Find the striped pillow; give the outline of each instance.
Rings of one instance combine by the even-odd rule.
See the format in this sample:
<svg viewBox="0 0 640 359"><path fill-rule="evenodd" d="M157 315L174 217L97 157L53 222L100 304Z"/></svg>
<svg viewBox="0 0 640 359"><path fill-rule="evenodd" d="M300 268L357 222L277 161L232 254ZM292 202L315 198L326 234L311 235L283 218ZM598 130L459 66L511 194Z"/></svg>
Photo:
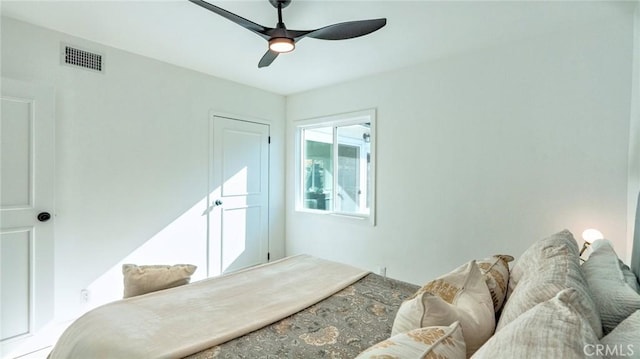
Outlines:
<svg viewBox="0 0 640 359"><path fill-rule="evenodd" d="M596 304L601 317L604 334L610 333L617 325L636 311L640 309L640 295L625 282L624 275L619 264L619 260L614 250L610 241L603 239L592 242L592 246L593 251L586 262L582 265L582 269L590 287Z"/></svg>
<svg viewBox="0 0 640 359"><path fill-rule="evenodd" d="M622 357L640 358L640 309L623 321L607 335L601 339L601 344L605 345L605 349L609 349L611 351L616 350L620 351L617 354Z"/></svg>
<svg viewBox="0 0 640 359"><path fill-rule="evenodd" d="M535 275L537 270L546 266L547 257L555 250L559 249L566 250L577 256L579 252L576 240L573 235L569 230L565 229L548 237L536 241L530 246L526 250L514 264L511 270L508 291L509 297L517 285L523 278L532 273Z"/></svg>
<svg viewBox="0 0 640 359"><path fill-rule="evenodd" d="M515 288L504 305L496 330L499 331L523 313L540 303L550 299L566 288L574 288L584 299L585 306L581 311L582 315L588 320L597 336L602 338L602 324L590 291L580 267L577 243L570 232L565 230L545 239L537 242L529 248L512 269L509 287L514 279L514 273L518 281Z"/></svg>
<svg viewBox="0 0 640 359"><path fill-rule="evenodd" d="M590 324L581 313L585 306L584 297L575 288L568 288L561 291L554 297L537 305L521 315L498 332L482 347L474 354L472 358L547 358L582 359L586 357L584 352L586 348L592 348L599 344L597 336Z"/></svg>

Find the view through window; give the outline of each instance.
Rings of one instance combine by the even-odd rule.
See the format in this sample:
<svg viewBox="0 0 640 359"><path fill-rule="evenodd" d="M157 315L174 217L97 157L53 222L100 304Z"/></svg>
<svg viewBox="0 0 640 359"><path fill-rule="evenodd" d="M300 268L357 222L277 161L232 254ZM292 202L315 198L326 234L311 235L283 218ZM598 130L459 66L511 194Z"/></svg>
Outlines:
<svg viewBox="0 0 640 359"><path fill-rule="evenodd" d="M366 115L360 114L344 115L339 118L318 119L307 124L298 126L300 145L300 154L301 163L300 170L301 190L299 194L299 207L303 210L313 210L363 216L369 216L371 212L373 192L372 164L373 158L373 115L371 110Z"/></svg>

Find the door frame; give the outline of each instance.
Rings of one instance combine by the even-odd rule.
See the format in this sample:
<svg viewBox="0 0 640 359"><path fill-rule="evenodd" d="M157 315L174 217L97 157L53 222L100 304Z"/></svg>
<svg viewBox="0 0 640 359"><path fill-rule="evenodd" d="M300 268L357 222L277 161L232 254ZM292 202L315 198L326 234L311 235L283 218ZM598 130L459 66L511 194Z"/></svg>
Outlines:
<svg viewBox="0 0 640 359"><path fill-rule="evenodd" d="M211 260L210 256L211 250L211 240L210 236L211 230L210 225L211 221L210 217L213 207L212 203L215 199L210 195L215 188L211 188L214 171L212 164L214 151L214 122L216 117L234 121L245 122L268 126L268 132L269 140L271 136L272 122L263 119L213 110L210 110L208 117L208 143L207 182L206 207L205 212L207 217L206 238L206 261L207 265L206 272L207 277L212 276ZM270 256L271 250L271 187L272 183L271 176L271 147L269 141L267 160L268 179L267 190L267 220L266 218L267 226L266 230L267 242L267 263L271 260Z"/></svg>

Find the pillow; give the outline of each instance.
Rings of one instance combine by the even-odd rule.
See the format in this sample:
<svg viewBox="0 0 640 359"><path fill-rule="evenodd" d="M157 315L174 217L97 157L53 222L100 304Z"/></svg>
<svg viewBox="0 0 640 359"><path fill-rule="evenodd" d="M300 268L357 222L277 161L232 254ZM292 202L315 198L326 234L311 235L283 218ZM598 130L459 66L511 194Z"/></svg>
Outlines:
<svg viewBox="0 0 640 359"><path fill-rule="evenodd" d="M627 357L636 359L640 358L640 309L623 321L607 335L601 339L601 343L604 347L605 353L608 349L608 353L612 354L616 354L621 357Z"/></svg>
<svg viewBox="0 0 640 359"><path fill-rule="evenodd" d="M581 313L587 303L584 303L584 298L574 287L563 290L550 300L541 303L524 313L496 334L482 347L474 354L473 358L572 358L581 359L585 358L584 350L589 347L595 347L598 343L598 339L591 326Z"/></svg>
<svg viewBox="0 0 640 359"><path fill-rule="evenodd" d="M536 241L529 247L525 251L521 256L514 264L511 270L508 291L508 297L512 293L518 283L524 277L530 273L535 273L541 267L545 265L546 257L542 254L551 255L554 249L567 250L573 252L578 256L578 250L577 243L573 235L569 230L565 229L546 238Z"/></svg>
<svg viewBox="0 0 640 359"><path fill-rule="evenodd" d="M593 250L587 261L583 263L582 268L590 288L593 293L593 297L600 314L605 335L615 328L617 325L636 311L640 309L640 295L636 292L625 282L623 273L620 267L618 258L612 246L611 242L605 239L601 239L593 242L591 246Z"/></svg>
<svg viewBox="0 0 640 359"><path fill-rule="evenodd" d="M499 331L523 313L540 303L551 299L564 289L573 287L584 298L584 302L588 304L581 310L581 314L589 321L598 338L602 337L602 324L589 288L580 267L577 243L570 232L565 230L535 243L523 255L513 268L510 280L510 284L518 266L519 270L517 274L519 282L504 305L495 331Z"/></svg>
<svg viewBox="0 0 640 359"><path fill-rule="evenodd" d="M620 260L619 259L619 264L624 277L625 282L633 289L638 293L640 294L640 285L637 278L630 268Z"/></svg>
<svg viewBox="0 0 640 359"><path fill-rule="evenodd" d="M404 359L440 358L443 359L462 359L466 358L466 351L465 344L460 324L455 322L449 326L438 326L415 329L406 333L396 335L369 348L356 357L356 359L393 358Z"/></svg>
<svg viewBox="0 0 640 359"><path fill-rule="evenodd" d="M132 264L123 264L122 269L124 277L124 293L123 297L126 298L164 289L175 287L190 283L190 278L197 268L195 265L188 264L168 265L147 265L139 266Z"/></svg>
<svg viewBox="0 0 640 359"><path fill-rule="evenodd" d="M477 261L471 261L429 282L422 287L407 300L413 299L425 292L429 292L440 297L448 303L453 303L458 295L464 288L468 281L476 287L482 288L484 286L479 284L484 281L484 278L479 270L473 270L472 265L473 262L477 267Z"/></svg>
<svg viewBox="0 0 640 359"><path fill-rule="evenodd" d="M509 279L509 267L508 262L513 260L513 256L503 255L497 255L482 260L478 260L477 263L483 274L490 293L492 298L494 310L497 314L501 309L507 294L507 286Z"/></svg>
<svg viewBox="0 0 640 359"><path fill-rule="evenodd" d="M411 298L402 303L396 315L392 329L392 336L422 327L450 325L456 321L460 322L464 335L468 357L474 352L492 335L495 328L495 314L491 297L483 276L475 261L471 261L448 274L429 283L422 288Z"/></svg>

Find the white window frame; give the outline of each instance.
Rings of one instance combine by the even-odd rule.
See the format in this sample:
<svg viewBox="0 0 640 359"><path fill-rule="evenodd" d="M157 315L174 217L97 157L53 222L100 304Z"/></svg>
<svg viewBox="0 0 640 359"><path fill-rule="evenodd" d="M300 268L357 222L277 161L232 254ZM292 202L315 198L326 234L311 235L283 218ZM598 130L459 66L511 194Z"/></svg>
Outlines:
<svg viewBox="0 0 640 359"><path fill-rule="evenodd" d="M295 121L295 143L294 147L295 151L295 208L297 212L309 213L343 217L363 220L367 220L371 225L375 225L376 185L375 187L376 169L376 109L368 109L360 111L321 117L304 120ZM302 134L304 130L318 128L333 127L333 138L336 139L336 127L361 124L370 122L370 184L367 189L369 196L370 205L368 214L358 213L343 212L331 210L322 210L307 208L304 205L304 177L301 171L304 169L303 138ZM338 176L336 172L333 177L333 192L336 193L337 189L337 180ZM333 163L335 167L338 162L338 152L336 148L333 152L334 159Z"/></svg>

